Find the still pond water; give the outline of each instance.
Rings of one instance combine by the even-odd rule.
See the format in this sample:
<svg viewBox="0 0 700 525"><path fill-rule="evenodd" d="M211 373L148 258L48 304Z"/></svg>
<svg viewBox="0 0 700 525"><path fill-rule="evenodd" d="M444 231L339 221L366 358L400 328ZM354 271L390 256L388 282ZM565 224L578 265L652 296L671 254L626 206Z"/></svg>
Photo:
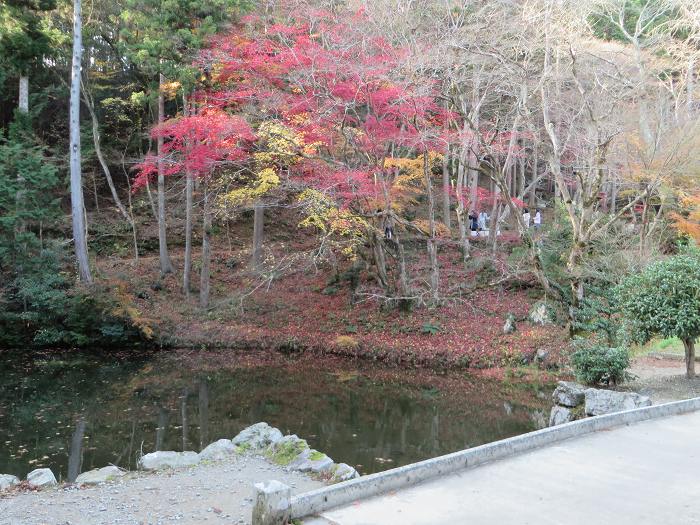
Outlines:
<svg viewBox="0 0 700 525"><path fill-rule="evenodd" d="M262 421L307 439L311 446L328 454L337 462L347 462L367 474L533 430L543 425L552 386L469 378L466 374L437 375L429 372L389 369L373 364L313 358L230 353L186 354L140 357L112 355L109 359L90 354L50 354L31 358L15 353L0 353L0 472L24 477L33 468L50 467L61 480L72 480L79 472L112 464L133 470L140 454L158 450L198 450L220 438L231 438L248 425Z"/></svg>

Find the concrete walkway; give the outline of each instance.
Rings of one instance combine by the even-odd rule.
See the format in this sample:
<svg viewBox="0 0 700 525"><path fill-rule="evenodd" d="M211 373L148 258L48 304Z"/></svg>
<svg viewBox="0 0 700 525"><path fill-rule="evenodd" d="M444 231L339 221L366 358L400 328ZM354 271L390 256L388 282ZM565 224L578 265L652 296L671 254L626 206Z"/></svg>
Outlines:
<svg viewBox="0 0 700 525"><path fill-rule="evenodd" d="M443 524L494 525L501 524L572 525L598 523L626 525L700 524L700 411L598 432L447 476L394 492L324 512L320 517L303 519L305 525L433 525Z"/></svg>

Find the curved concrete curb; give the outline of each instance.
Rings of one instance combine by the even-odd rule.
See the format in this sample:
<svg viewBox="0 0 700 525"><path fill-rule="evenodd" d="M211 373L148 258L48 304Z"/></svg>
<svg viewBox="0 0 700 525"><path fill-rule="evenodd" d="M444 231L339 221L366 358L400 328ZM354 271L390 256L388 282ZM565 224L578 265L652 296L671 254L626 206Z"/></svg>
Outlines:
<svg viewBox="0 0 700 525"><path fill-rule="evenodd" d="M310 516L361 499L372 497L388 491L403 488L445 474L476 466L572 438L595 432L651 419L665 417L700 410L700 397L687 400L674 402L611 414L587 418L498 441L382 472L358 478L296 496L291 498L290 503L292 519Z"/></svg>

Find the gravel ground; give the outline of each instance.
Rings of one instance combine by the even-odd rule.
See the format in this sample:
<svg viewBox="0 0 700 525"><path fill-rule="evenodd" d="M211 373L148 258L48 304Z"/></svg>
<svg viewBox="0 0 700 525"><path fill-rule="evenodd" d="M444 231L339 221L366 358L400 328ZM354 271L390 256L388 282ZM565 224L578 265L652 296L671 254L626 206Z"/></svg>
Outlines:
<svg viewBox="0 0 700 525"><path fill-rule="evenodd" d="M68 486L36 492L19 492L0 497L0 525L142 525L199 524L203 523L222 524L231 523L250 524L253 501L253 483L275 479L291 486L295 494L319 488L323 483L296 472L288 472L260 457L241 456L232 460L175 471L152 473L130 473L117 481L90 488L80 488Z"/></svg>
<svg viewBox="0 0 700 525"><path fill-rule="evenodd" d="M650 357L642 357L634 360L629 371L638 378L625 384L624 389L650 396L654 404L657 404L700 396L700 376L693 379L685 378L685 365L683 361L679 360ZM699 362L696 366L700 366Z"/></svg>

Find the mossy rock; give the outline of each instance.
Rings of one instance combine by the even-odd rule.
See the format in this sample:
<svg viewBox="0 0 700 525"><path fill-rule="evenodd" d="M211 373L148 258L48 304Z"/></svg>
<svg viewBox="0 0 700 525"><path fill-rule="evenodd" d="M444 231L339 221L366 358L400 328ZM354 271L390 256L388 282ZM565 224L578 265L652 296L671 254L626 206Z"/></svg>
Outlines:
<svg viewBox="0 0 700 525"><path fill-rule="evenodd" d="M283 466L287 466L300 454L305 450L310 448L306 440L299 438L295 435L290 435L284 437L276 443L270 446L266 454L269 459L276 464Z"/></svg>

